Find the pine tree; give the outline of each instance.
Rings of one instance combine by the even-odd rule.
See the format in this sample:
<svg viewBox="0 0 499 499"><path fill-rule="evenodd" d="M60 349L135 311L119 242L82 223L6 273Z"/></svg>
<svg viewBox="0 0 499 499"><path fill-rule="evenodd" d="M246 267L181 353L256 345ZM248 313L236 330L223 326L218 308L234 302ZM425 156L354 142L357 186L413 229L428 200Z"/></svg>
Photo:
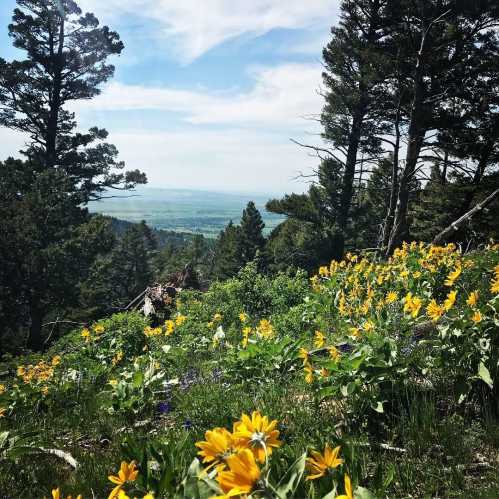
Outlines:
<svg viewBox="0 0 499 499"><path fill-rule="evenodd" d="M244 262L242 254L241 235L241 227L234 225L231 220L228 225L221 231L217 240L215 255L215 260L213 268L213 273L216 279L224 280L235 276L240 269L244 266Z"/></svg>
<svg viewBox="0 0 499 499"><path fill-rule="evenodd" d="M265 239L263 232L265 225L262 218L253 201L250 201L247 205L243 212L240 227L241 246L242 260L246 263L254 260L258 253L263 251L265 244Z"/></svg>
<svg viewBox="0 0 499 499"><path fill-rule="evenodd" d="M442 111L457 105L458 113L463 111L461 96L464 89L482 76L487 74L489 65L484 60L490 60L490 55L497 54L499 43L494 27L497 23L498 13L497 2L485 0L480 2L457 2L453 0L432 0L415 2L409 0L397 3L400 7L393 11L393 26L404 27L395 32L391 45L393 51L402 49L406 69L405 74L410 94L410 102L405 111L408 121L406 158L400 178L395 217L386 253L390 254L401 242L409 237L408 215L410 204L410 184L415 177L427 134L431 130L444 131L451 126L448 120L441 120Z"/></svg>
<svg viewBox="0 0 499 499"><path fill-rule="evenodd" d="M99 94L99 85L107 81L114 74L114 67L106 62L109 56L119 54L124 47L118 35L105 26L101 27L93 14L83 14L74 0L18 0L8 32L16 48L26 53L25 60L8 62L0 58L0 125L26 134L30 140L23 153L28 161L22 162L7 161L0 165L0 199L12 199L18 211L12 214L10 206L2 204L2 213L16 222L10 230L13 235L7 247L14 245L14 251L5 254L0 266L11 269L16 264L20 270L6 285L17 298L19 306L25 310L26 319L14 324L29 327L28 348L39 349L43 344L42 325L45 317L54 310L63 311L77 303L80 287L101 245L97 241L91 249L78 239L80 233L87 233L88 241L94 241L92 234L88 234L86 228L94 222L83 207L89 200L99 198L105 189L127 189L146 181L145 175L137 171L123 172L124 164L118 161L116 147L104 142L108 132L95 127L87 133L78 133L74 114L67 110L67 105L78 100L87 100ZM95 235L100 234L94 226Z"/></svg>
<svg viewBox="0 0 499 499"><path fill-rule="evenodd" d="M14 11L13 19L9 27L9 34L16 48L25 51L27 58L21 61L15 60L9 63L0 58L0 126L27 133L30 138L29 146L24 152L33 168L42 171L55 168L67 174L71 191L83 203L98 196L107 188L124 189L145 182L145 176L137 171L117 173L125 164L116 160L118 152L113 145L103 142L108 135L105 129L92 128L88 133L77 133L75 115L66 109L66 105L76 100L88 100L100 93L99 86L113 76L114 67L105 61L109 56L122 53L123 45L117 33L109 30L108 26L100 27L97 18L92 14L83 14L74 0L17 0L18 7Z"/></svg>

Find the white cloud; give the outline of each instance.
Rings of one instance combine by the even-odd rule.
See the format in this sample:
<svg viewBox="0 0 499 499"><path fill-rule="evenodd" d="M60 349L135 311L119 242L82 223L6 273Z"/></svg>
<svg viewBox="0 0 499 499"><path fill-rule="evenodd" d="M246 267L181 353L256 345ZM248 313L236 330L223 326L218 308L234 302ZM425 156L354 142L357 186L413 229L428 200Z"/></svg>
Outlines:
<svg viewBox="0 0 499 499"><path fill-rule="evenodd" d="M304 121L303 117L320 113L323 102L317 92L321 79L321 69L319 65L301 64L285 64L276 67L254 69L252 73L255 81L253 88L245 92L234 92L214 93L207 91L195 91L161 87L154 88L141 86L127 85L115 82L108 84L100 96L89 102L83 102L72 108L80 113L115 110L150 110L181 113L184 121L193 124L220 124L240 126L261 126L285 129L295 128L306 129L310 128L310 123Z"/></svg>
<svg viewBox="0 0 499 499"><path fill-rule="evenodd" d="M139 168L148 173L149 185L156 187L187 188L221 191L274 192L278 193L304 190L306 185L293 179L301 172L311 172L318 162L283 136L234 129L219 131L209 130L169 132L145 132L141 130L132 130L121 133L113 133L111 138L120 151L120 158L126 162L128 168Z"/></svg>
<svg viewBox="0 0 499 499"><path fill-rule="evenodd" d="M241 35L258 36L277 28L298 29L332 25L337 15L340 0L181 0L79 0L82 9L92 11L105 22L111 22L125 15L133 15L137 22L148 19L158 23L160 27L157 34L171 41L171 50L182 62L190 62L217 45Z"/></svg>

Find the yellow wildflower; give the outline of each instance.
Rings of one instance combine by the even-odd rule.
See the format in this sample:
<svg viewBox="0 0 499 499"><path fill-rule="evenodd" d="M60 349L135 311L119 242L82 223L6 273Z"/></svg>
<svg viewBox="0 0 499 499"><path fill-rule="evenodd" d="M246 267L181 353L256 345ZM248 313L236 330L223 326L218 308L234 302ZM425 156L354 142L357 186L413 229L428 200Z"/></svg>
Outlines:
<svg viewBox="0 0 499 499"><path fill-rule="evenodd" d="M454 291L449 292L443 306L444 306L445 311L449 311L453 306L456 300L457 291L453 290Z"/></svg>
<svg viewBox="0 0 499 499"><path fill-rule="evenodd" d="M274 329L272 325L269 320L265 319L262 319L259 324L257 328L257 331L260 336L264 338L270 338L274 336Z"/></svg>
<svg viewBox="0 0 499 499"><path fill-rule="evenodd" d="M269 421L268 416L261 416L260 411L254 411L251 416L242 413L241 420L234 424L234 428L233 437L237 438L240 446L251 449L256 459L261 463L265 462L266 458L271 455L273 448L281 447L281 443L278 439L280 431L276 430L277 424L277 420Z"/></svg>
<svg viewBox="0 0 499 499"><path fill-rule="evenodd" d="M391 291L387 293L385 300L386 304L391 304L397 301L398 299L398 295L396 292L392 291Z"/></svg>
<svg viewBox="0 0 499 499"><path fill-rule="evenodd" d="M333 360L337 360L340 356L340 354L338 350L335 346L332 346L328 348L328 351L330 356Z"/></svg>
<svg viewBox="0 0 499 499"><path fill-rule="evenodd" d="M367 320L363 325L362 327L364 331L368 333L373 331L375 328L375 326L373 322L369 320Z"/></svg>
<svg viewBox="0 0 499 499"><path fill-rule="evenodd" d="M241 312L239 315L239 319L242 324L246 323L248 319L248 317L246 313L245 312Z"/></svg>
<svg viewBox="0 0 499 499"><path fill-rule="evenodd" d="M499 294L499 278L496 277L496 278L491 281L490 289L491 293L495 294Z"/></svg>
<svg viewBox="0 0 499 499"><path fill-rule="evenodd" d="M62 498L59 486L57 489L54 489L51 491L52 499L62 499ZM82 495L80 494L75 498L78 499L82 499ZM67 496L67 499L71 499L72 496Z"/></svg>
<svg viewBox="0 0 499 499"><path fill-rule="evenodd" d="M413 296L411 292L408 292L404 300L404 312L411 314L413 318L416 318L419 314L422 305L422 301L418 296Z"/></svg>
<svg viewBox="0 0 499 499"><path fill-rule="evenodd" d="M213 322L221 322L222 320L222 315L219 313L215 313L213 317Z"/></svg>
<svg viewBox="0 0 499 499"><path fill-rule="evenodd" d="M51 363L52 366L55 367L60 364L61 360L61 356L59 355L57 355L53 357Z"/></svg>
<svg viewBox="0 0 499 499"><path fill-rule="evenodd" d="M305 378L306 383L311 384L313 383L314 377L314 371L310 364L308 364L304 366Z"/></svg>
<svg viewBox="0 0 499 499"><path fill-rule="evenodd" d="M321 266L319 269L319 276L325 278L327 278L329 275L329 270L327 266Z"/></svg>
<svg viewBox="0 0 499 499"><path fill-rule="evenodd" d="M218 474L216 479L225 495L212 498L214 499L224 499L232 497L246 497L251 491L260 478L261 472L253 454L249 449L242 449L236 454L228 457L226 460L229 470L222 471Z"/></svg>
<svg viewBox="0 0 499 499"><path fill-rule="evenodd" d="M175 329L175 322L172 320L168 320L166 321L165 322L165 328L166 328L165 332L166 336L168 336L172 335Z"/></svg>
<svg viewBox="0 0 499 499"><path fill-rule="evenodd" d="M123 353L121 350L116 353L117 354L113 357L112 362L113 366L117 365L123 358Z"/></svg>
<svg viewBox="0 0 499 499"><path fill-rule="evenodd" d="M361 336L361 332L360 332L359 328L355 327L350 327L349 330L350 335L357 339L358 338Z"/></svg>
<svg viewBox="0 0 499 499"><path fill-rule="evenodd" d="M87 343L91 340L91 336L90 332L88 328L84 328L81 333L81 337L84 338L85 342Z"/></svg>
<svg viewBox="0 0 499 499"><path fill-rule="evenodd" d="M187 317L181 314L178 314L175 319L175 325L177 326L181 326L187 319Z"/></svg>
<svg viewBox="0 0 499 499"><path fill-rule="evenodd" d="M100 334L104 332L105 329L103 325L99 324L98 324L94 326L93 329L96 334Z"/></svg>
<svg viewBox="0 0 499 499"><path fill-rule="evenodd" d="M430 317L434 322L438 321L445 311L444 307L438 305L435 299L432 299L430 303L428 305L426 309L428 317Z"/></svg>
<svg viewBox="0 0 499 499"><path fill-rule="evenodd" d="M0 395L1 395L6 392L6 388L4 384L0 384Z"/></svg>
<svg viewBox="0 0 499 499"><path fill-rule="evenodd" d="M478 291L474 291L469 294L469 295L466 302L469 306L473 307L476 306L476 305L478 301Z"/></svg>
<svg viewBox="0 0 499 499"><path fill-rule="evenodd" d="M308 351L304 348L300 348L299 351L298 356L303 359L303 363L304 365L308 363L309 357L309 351Z"/></svg>
<svg viewBox="0 0 499 499"><path fill-rule="evenodd" d="M460 275L462 271L461 265L459 263L454 269L452 272L450 272L447 278L444 282L444 286L452 287Z"/></svg>
<svg viewBox="0 0 499 499"><path fill-rule="evenodd" d="M321 348L324 346L326 338L324 334L323 333L319 331L315 331L314 340L314 344L316 348Z"/></svg>
<svg viewBox="0 0 499 499"><path fill-rule="evenodd" d="M323 454L317 451L312 450L311 453L312 457L306 458L307 467L311 473L307 476L306 480L314 480L323 477L332 470L343 464L343 459L339 458L340 446L333 449L332 450L326 442L326 445Z"/></svg>
<svg viewBox="0 0 499 499"><path fill-rule="evenodd" d="M243 339L242 344L243 348L246 348L248 344L249 340L249 335L251 334L252 330L252 328L248 326L247 326L242 329Z"/></svg>
<svg viewBox="0 0 499 499"><path fill-rule="evenodd" d="M138 470L137 470L135 461L128 463L124 461L121 464L120 469L117 475L111 475L107 478L113 483L117 485L111 492L108 499L113 499L119 496L119 493L125 483L135 481L138 475Z"/></svg>
<svg viewBox="0 0 499 499"><path fill-rule="evenodd" d="M236 441L231 433L226 428L216 428L205 432L205 441L200 441L195 443L195 446L199 448L198 455L202 457L202 463L210 463L210 467L213 466L221 465L221 469L225 469L225 460L234 453L237 447L236 445Z"/></svg>
<svg viewBox="0 0 499 499"><path fill-rule="evenodd" d="M482 321L482 316L480 311L479 310L475 310L472 316L471 315L471 320L476 324Z"/></svg>

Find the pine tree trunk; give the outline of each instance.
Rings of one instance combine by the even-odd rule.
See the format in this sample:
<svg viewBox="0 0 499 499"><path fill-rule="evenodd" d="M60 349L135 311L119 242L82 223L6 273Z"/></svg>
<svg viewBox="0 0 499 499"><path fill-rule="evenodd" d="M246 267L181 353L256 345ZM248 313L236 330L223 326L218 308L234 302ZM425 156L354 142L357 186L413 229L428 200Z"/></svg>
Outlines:
<svg viewBox="0 0 499 499"><path fill-rule="evenodd" d="M391 255L395 248L408 238L409 232L407 217L410 191L410 184L414 177L416 171L417 163L426 132L424 109L424 96L423 63L424 52L427 30L423 25L423 33L420 48L418 53L413 82L413 100L411 106L408 135L408 145L405 164L400 179L395 215L393 225L386 250L386 256Z"/></svg>
<svg viewBox="0 0 499 499"><path fill-rule="evenodd" d="M393 225L395 214L397 199L399 184L398 174L399 166L400 136L400 107L398 108L396 117L395 126L395 143L393 153L392 175L391 180L391 184L389 205L383 228L381 248L386 248L388 246L390 235ZM384 250L381 249L380 252Z"/></svg>
<svg viewBox="0 0 499 499"><path fill-rule="evenodd" d="M62 18L59 30L57 56L57 62L54 71L50 104L50 112L47 126L46 147L46 165L49 169L57 164L57 141L59 114L61 103L62 77L64 37L64 18Z"/></svg>
<svg viewBox="0 0 499 499"><path fill-rule="evenodd" d="M42 333L42 329L43 313L40 306L38 299L34 298L30 305L30 325L29 334L27 342L27 348L33 351L39 351L43 348Z"/></svg>
<svg viewBox="0 0 499 499"><path fill-rule="evenodd" d="M347 231L348 221L353 195L353 187L355 176L355 170L357 162L357 155L359 147L362 130L362 126L366 111L366 95L361 97L358 109L353 118L351 133L350 132L347 154L342 182L342 188L337 220L339 231L336 243L338 246L338 254L342 256L344 252L346 229Z"/></svg>

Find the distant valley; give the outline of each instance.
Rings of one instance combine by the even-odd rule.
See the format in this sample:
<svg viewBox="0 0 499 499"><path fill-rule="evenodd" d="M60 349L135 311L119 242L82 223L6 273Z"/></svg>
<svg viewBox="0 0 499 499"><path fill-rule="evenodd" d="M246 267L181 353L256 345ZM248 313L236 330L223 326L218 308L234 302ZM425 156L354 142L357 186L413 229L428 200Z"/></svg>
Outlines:
<svg viewBox="0 0 499 499"><path fill-rule="evenodd" d="M239 223L242 212L249 200L254 202L261 213L266 225L267 234L283 220L281 216L269 213L265 209L265 204L273 195L224 193L178 189L166 189L142 187L127 196L105 199L88 205L91 212L104 214L122 220L133 222L139 222L144 219L151 227L178 232L202 234L213 239L231 220L235 223Z"/></svg>

